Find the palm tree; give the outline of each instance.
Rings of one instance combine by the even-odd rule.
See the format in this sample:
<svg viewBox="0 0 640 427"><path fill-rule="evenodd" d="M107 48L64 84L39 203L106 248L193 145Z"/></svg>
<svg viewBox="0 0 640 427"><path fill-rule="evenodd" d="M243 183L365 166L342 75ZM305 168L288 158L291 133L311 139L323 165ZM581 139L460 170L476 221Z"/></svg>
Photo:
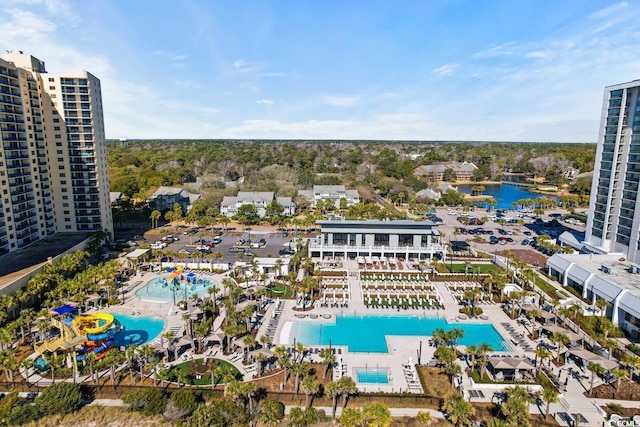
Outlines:
<svg viewBox="0 0 640 427"><path fill-rule="evenodd" d="M617 377L616 384L616 392L620 392L619 391L621 384L622 379L627 376L627 371L623 369L619 368L615 368L610 372Z"/></svg>
<svg viewBox="0 0 640 427"><path fill-rule="evenodd" d="M526 312L526 316L531 322L532 326L531 331L532 339L535 339L535 330L536 318L541 314L540 310L536 309L531 309Z"/></svg>
<svg viewBox="0 0 640 427"><path fill-rule="evenodd" d="M454 361L447 364L444 369L445 374L448 375L448 376L453 387L455 385L454 382L455 377L461 374L462 373L462 369L460 365L459 365Z"/></svg>
<svg viewBox="0 0 640 427"><path fill-rule="evenodd" d="M600 317L603 318L606 312L606 309L611 306L611 303L605 299L601 298L599 298L595 303L595 304L600 310Z"/></svg>
<svg viewBox="0 0 640 427"><path fill-rule="evenodd" d="M336 360L336 356L335 355L330 348L322 348L319 354L322 359L325 366L324 374L323 375L323 379L325 379L328 372L331 367L332 367Z"/></svg>
<svg viewBox="0 0 640 427"><path fill-rule="evenodd" d="M378 402L366 402L362 410L362 415L365 423L369 426L382 427L389 427L392 421L391 413L389 409L385 404Z"/></svg>
<svg viewBox="0 0 640 427"><path fill-rule="evenodd" d="M13 385L14 381L14 371L19 368L20 364L16 355L15 351L9 351L11 352L6 352L2 355L1 362L5 370L5 372L9 380Z"/></svg>
<svg viewBox="0 0 640 427"><path fill-rule="evenodd" d="M138 346L135 344L131 344L126 348L125 352L125 356L128 362L129 372L131 380L133 380L133 366L138 354Z"/></svg>
<svg viewBox="0 0 640 427"><path fill-rule="evenodd" d="M295 374L294 381L294 391L296 394L299 392L300 378L302 376L306 376L310 369L310 362L294 362L290 369Z"/></svg>
<svg viewBox="0 0 640 427"><path fill-rule="evenodd" d="M150 358L154 355L154 350L149 344L144 344L138 348L138 352L143 362L139 364L140 372L140 381L142 382L144 379L144 370L145 366L149 363Z"/></svg>
<svg viewBox="0 0 640 427"><path fill-rule="evenodd" d="M154 210L150 215L151 222L151 226L152 228L156 228L158 219L160 219L161 215L162 215L160 211L156 210Z"/></svg>
<svg viewBox="0 0 640 427"><path fill-rule="evenodd" d="M351 396L357 394L358 390L355 382L352 378L347 376L342 376L337 382L339 391L343 398L343 409L346 407L348 399Z"/></svg>
<svg viewBox="0 0 640 427"><path fill-rule="evenodd" d="M85 356L85 362L89 364L90 374L90 378L91 382L95 384L96 382L94 367L94 363L95 363L97 359L97 355L92 351L88 351L90 352Z"/></svg>
<svg viewBox="0 0 640 427"><path fill-rule="evenodd" d="M124 362L125 358L125 354L117 348L112 348L105 357L104 362L108 367L109 365L111 385L115 386L115 374L117 366Z"/></svg>
<svg viewBox="0 0 640 427"><path fill-rule="evenodd" d="M268 357L264 354L265 353L259 352L254 357L257 363L257 375L258 377L262 376L264 366L264 362L268 361Z"/></svg>
<svg viewBox="0 0 640 427"><path fill-rule="evenodd" d="M310 376L305 376L301 382L300 386L302 390L305 394L305 406L308 407L310 406L309 397L314 395L318 393L320 386L318 379L313 375L308 375Z"/></svg>
<svg viewBox="0 0 640 427"><path fill-rule="evenodd" d="M453 328L449 331L448 332L448 336L454 348L457 344L457 340L464 338L464 330L459 328Z"/></svg>
<svg viewBox="0 0 640 427"><path fill-rule="evenodd" d="M325 387L325 391L332 399L332 417L335 421L336 415L337 400L340 394L340 388L337 381L330 381Z"/></svg>
<svg viewBox="0 0 640 427"><path fill-rule="evenodd" d="M215 383L228 383L235 380L234 370L230 365L226 364L221 364L216 367L212 373L219 380Z"/></svg>
<svg viewBox="0 0 640 427"><path fill-rule="evenodd" d="M557 363L559 360L561 350L563 346L570 342L570 341L569 337L565 334L560 332L555 332L551 337L551 342L557 345L558 349L557 348L556 361Z"/></svg>
<svg viewBox="0 0 640 427"><path fill-rule="evenodd" d="M62 360L61 356L56 353L54 353L50 356L49 360L49 364L51 373L51 379L52 383L55 383L55 370L60 364Z"/></svg>
<svg viewBox="0 0 640 427"><path fill-rule="evenodd" d="M467 426L472 424L472 417L475 413L475 409L469 402L465 401L463 396L458 393L451 393L445 397L444 402L441 409L448 414L451 422L456 426Z"/></svg>
<svg viewBox="0 0 640 427"><path fill-rule="evenodd" d="M477 350L479 358L477 363L480 364L480 371L481 379L484 375L487 362L487 354L494 350L490 344L486 343L482 343L478 345Z"/></svg>
<svg viewBox="0 0 640 427"><path fill-rule="evenodd" d="M546 402L545 419L548 419L550 407L551 403L557 403L559 400L559 395L556 389L550 388L544 388L541 395L542 399Z"/></svg>
<svg viewBox="0 0 640 427"><path fill-rule="evenodd" d="M486 426L489 427L510 427L508 423L506 421L499 418L492 418L487 422Z"/></svg>
<svg viewBox="0 0 640 427"><path fill-rule="evenodd" d="M284 375L284 379L283 383L286 384L288 379L288 370L291 366L291 361L285 347L283 346L279 346L274 348L274 355L278 358L278 363L283 370Z"/></svg>
<svg viewBox="0 0 640 427"><path fill-rule="evenodd" d="M601 375L603 374L605 370L602 365L596 362L589 362L587 368L592 373L591 378L590 384L589 395L592 395L593 387L596 376Z"/></svg>
<svg viewBox="0 0 640 427"><path fill-rule="evenodd" d="M545 348L543 347L537 347L534 351L535 357L534 362L534 366L538 367L537 362L538 358L540 358L540 365L543 366L544 360L552 356L551 352Z"/></svg>

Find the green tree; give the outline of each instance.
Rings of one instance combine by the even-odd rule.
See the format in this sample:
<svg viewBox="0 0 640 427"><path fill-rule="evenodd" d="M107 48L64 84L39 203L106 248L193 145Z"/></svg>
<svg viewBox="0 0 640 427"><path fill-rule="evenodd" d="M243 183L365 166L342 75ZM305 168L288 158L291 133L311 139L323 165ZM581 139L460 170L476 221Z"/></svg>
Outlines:
<svg viewBox="0 0 640 427"><path fill-rule="evenodd" d="M272 399L267 399L262 402L260 406L261 410L260 421L266 424L271 427L275 427L280 421L284 419L285 411L284 404L276 400Z"/></svg>
<svg viewBox="0 0 640 427"><path fill-rule="evenodd" d="M310 397L315 395L319 392L320 388L320 384L317 378L313 375L308 375L303 378L301 382L300 387L305 395L305 407L311 407Z"/></svg>
<svg viewBox="0 0 640 427"><path fill-rule="evenodd" d="M442 180L448 182L456 182L457 180L457 175L454 169L452 168L445 168L444 172L443 170Z"/></svg>
<svg viewBox="0 0 640 427"><path fill-rule="evenodd" d="M605 371L604 367L598 363L596 362L589 362L587 366L587 370L591 371L591 379L590 384L589 395L592 395L594 382L596 377L597 376L602 375Z"/></svg>
<svg viewBox="0 0 640 427"><path fill-rule="evenodd" d="M458 393L451 393L445 397L441 410L449 415L450 420L456 427L463 426L467 426L471 425L473 421L472 418L475 413L475 408L470 403L465 401L463 396Z"/></svg>
<svg viewBox="0 0 640 427"><path fill-rule="evenodd" d="M361 410L357 408L347 408L343 410L339 419L341 426L346 427L355 427L363 425L363 414Z"/></svg>
<svg viewBox="0 0 640 427"><path fill-rule="evenodd" d="M162 215L160 211L156 210L153 210L150 215L150 217L152 224L151 223L152 228L156 228L158 219L160 219L161 215Z"/></svg>
<svg viewBox="0 0 640 427"><path fill-rule="evenodd" d="M559 396L558 391L554 389L549 387L550 388L544 388L541 395L542 399L546 402L545 415L545 419L548 419L550 408L550 404L559 402Z"/></svg>
<svg viewBox="0 0 640 427"><path fill-rule="evenodd" d="M388 407L382 403L378 402L367 402L364 406L362 411L364 419L368 426L373 427L387 427L391 424L392 420L391 413Z"/></svg>
<svg viewBox="0 0 640 427"><path fill-rule="evenodd" d="M64 415L73 413L80 409L83 403L82 394L79 387L75 384L64 382L60 382L51 385L47 388L36 398L35 402L43 414L51 415L58 414Z"/></svg>
<svg viewBox="0 0 640 427"><path fill-rule="evenodd" d="M138 411L147 416L162 414L166 406L167 398L161 390L157 388L142 388L134 391L122 397L122 399L125 404L129 405L130 410Z"/></svg>

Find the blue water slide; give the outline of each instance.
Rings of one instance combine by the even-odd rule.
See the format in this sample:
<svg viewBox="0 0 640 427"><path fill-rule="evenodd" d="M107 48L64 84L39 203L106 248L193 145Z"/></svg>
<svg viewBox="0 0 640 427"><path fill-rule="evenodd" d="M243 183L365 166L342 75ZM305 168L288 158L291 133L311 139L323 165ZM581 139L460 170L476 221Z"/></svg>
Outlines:
<svg viewBox="0 0 640 427"><path fill-rule="evenodd" d="M93 349L87 347L83 347L79 352L83 353L77 356L77 361L81 361L85 359L87 354L89 350L96 355L112 347L114 341L113 339L109 339L104 343L98 347L97 347Z"/></svg>

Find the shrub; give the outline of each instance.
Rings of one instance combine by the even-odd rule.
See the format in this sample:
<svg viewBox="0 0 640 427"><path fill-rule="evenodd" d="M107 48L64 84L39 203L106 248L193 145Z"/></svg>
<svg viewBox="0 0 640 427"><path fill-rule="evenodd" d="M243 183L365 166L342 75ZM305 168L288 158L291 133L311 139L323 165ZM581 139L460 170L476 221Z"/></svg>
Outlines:
<svg viewBox="0 0 640 427"><path fill-rule="evenodd" d="M138 411L145 415L153 415L162 414L165 408L167 402L167 398L160 389L154 388L145 388L143 389L134 391L123 397L123 402L129 405L130 410Z"/></svg>
<svg viewBox="0 0 640 427"><path fill-rule="evenodd" d="M49 414L43 413L38 405L30 404L25 404L14 407L10 414L5 418L8 425L24 425L31 422L35 421L39 419L43 416Z"/></svg>
<svg viewBox="0 0 640 427"><path fill-rule="evenodd" d="M622 405L615 403L612 402L607 404L607 408L611 410L612 412L613 413L618 414L622 413L623 409Z"/></svg>
<svg viewBox="0 0 640 427"><path fill-rule="evenodd" d="M66 415L74 412L80 409L83 404L82 394L79 387L75 384L64 382L59 382L50 386L41 393L36 399L35 403L42 412L49 415L58 414Z"/></svg>
<svg viewBox="0 0 640 427"><path fill-rule="evenodd" d="M186 389L182 389L174 392L172 395L164 410L164 418L171 421L177 421L191 414L196 408L198 404L196 398L192 392Z"/></svg>

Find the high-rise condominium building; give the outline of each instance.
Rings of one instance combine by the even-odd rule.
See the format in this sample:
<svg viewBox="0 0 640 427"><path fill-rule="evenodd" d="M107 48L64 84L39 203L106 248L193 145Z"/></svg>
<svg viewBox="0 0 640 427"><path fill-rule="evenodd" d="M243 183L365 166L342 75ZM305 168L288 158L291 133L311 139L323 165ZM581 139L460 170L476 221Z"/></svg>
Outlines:
<svg viewBox="0 0 640 427"><path fill-rule="evenodd" d="M639 194L640 172L640 101L639 97L640 79L630 82L607 87L605 91L592 186L586 237L587 246L596 252L607 253L620 253L633 262L640 262L640 201Z"/></svg>
<svg viewBox="0 0 640 427"><path fill-rule="evenodd" d="M49 235L59 232L75 232L105 230L111 235L113 227L110 206L106 158L106 150L100 82L96 77L85 71L62 74L48 74L44 62L32 56L17 52L0 55L0 256L24 247Z"/></svg>

